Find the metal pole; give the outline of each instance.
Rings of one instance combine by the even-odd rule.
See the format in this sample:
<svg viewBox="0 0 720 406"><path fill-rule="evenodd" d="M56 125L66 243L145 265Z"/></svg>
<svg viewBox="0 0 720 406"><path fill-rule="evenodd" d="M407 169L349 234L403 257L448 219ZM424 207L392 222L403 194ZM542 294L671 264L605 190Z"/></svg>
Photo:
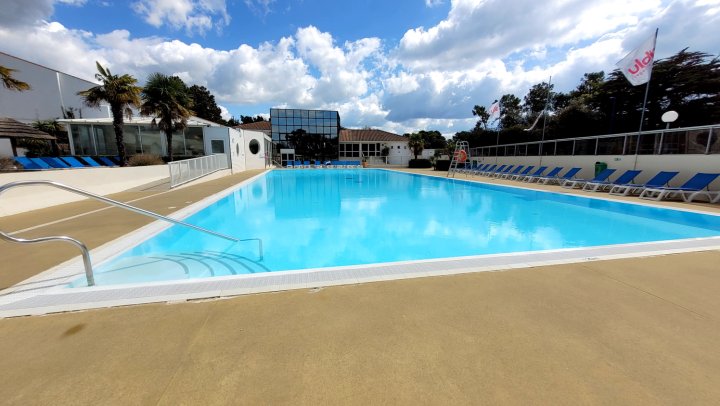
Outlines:
<svg viewBox="0 0 720 406"><path fill-rule="evenodd" d="M540 156L539 161L539 166L543 165L542 164L542 157L543 159L542 150L546 126L546 113L547 107L549 103L551 90L551 86L552 76L550 76L547 89L547 93L546 102L543 111L543 125L542 129L541 142L539 152Z"/></svg>
<svg viewBox="0 0 720 406"><path fill-rule="evenodd" d="M637 146L636 151L634 163L633 170L637 169L637 163L639 152L640 141L644 117L649 89L652 73L652 68L649 74L644 96L643 105L641 112L641 116L638 134ZM658 28L656 28L655 39L654 43L656 44L658 31ZM654 59L653 61L653 67L654 65Z"/></svg>

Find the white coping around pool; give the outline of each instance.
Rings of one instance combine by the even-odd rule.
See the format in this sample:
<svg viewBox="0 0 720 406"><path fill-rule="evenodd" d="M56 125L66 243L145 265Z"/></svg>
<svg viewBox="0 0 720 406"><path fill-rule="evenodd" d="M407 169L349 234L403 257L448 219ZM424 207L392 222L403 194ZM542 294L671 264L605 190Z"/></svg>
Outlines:
<svg viewBox="0 0 720 406"><path fill-rule="evenodd" d="M720 249L720 236L644 243L637 243L578 248L474 256L298 270L204 278L66 289L67 284L85 274L81 256L77 257L0 292L0 318L42 314L158 302L168 302L227 297L255 293L400 279L490 271L501 271L510 269L614 259L639 257ZM173 225L159 220L152 223L91 251L93 262L100 263ZM175 219L183 219L264 175L263 173L169 215ZM677 210L701 213L720 217L718 214L694 210L671 208ZM624 202L665 208L669 207L639 202ZM617 201L600 196L586 196L586 198ZM500 187L531 189L526 187L494 184ZM454 179L460 183L473 181ZM556 192L540 190L546 193Z"/></svg>

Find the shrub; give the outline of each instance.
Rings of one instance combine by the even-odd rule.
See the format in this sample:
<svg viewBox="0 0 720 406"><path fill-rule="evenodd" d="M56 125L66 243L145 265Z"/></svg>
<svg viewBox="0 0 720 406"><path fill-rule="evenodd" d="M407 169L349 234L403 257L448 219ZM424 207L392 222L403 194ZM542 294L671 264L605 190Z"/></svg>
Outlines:
<svg viewBox="0 0 720 406"><path fill-rule="evenodd" d="M435 170L438 171L448 171L451 161L449 160L436 160L435 165Z"/></svg>
<svg viewBox="0 0 720 406"><path fill-rule="evenodd" d="M161 157L156 155L146 154L137 154L130 157L128 161L128 166L143 166L158 165L162 165L165 163Z"/></svg>
<svg viewBox="0 0 720 406"><path fill-rule="evenodd" d="M408 164L409 168L431 168L432 164L430 160L426 159L411 159Z"/></svg>
<svg viewBox="0 0 720 406"><path fill-rule="evenodd" d="M0 157L0 170L6 171L11 170L19 170L25 168L20 164L15 162L14 158L10 157Z"/></svg>

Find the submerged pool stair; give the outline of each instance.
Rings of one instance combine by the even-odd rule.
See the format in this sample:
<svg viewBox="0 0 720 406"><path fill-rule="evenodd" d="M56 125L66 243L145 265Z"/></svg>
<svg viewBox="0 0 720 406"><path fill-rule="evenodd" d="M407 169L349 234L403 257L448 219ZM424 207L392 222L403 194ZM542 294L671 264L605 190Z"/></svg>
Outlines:
<svg viewBox="0 0 720 406"><path fill-rule="evenodd" d="M234 242L257 241L258 245L258 261L262 261L263 257L263 244L261 239L257 238L240 239L219 233L178 220L101 196L57 182L44 180L34 180L32 181L21 181L11 182L4 185L0 186L0 195L4 192L15 187L37 186L41 185L54 187L74 193L140 214L195 230ZM82 255L85 271L88 286L94 286L95 282L91 260L89 251L86 245L80 241L67 236L54 236L29 239L25 239L12 236L0 230L0 238L10 242L25 244L41 243L53 241L61 241L71 243L80 249Z"/></svg>

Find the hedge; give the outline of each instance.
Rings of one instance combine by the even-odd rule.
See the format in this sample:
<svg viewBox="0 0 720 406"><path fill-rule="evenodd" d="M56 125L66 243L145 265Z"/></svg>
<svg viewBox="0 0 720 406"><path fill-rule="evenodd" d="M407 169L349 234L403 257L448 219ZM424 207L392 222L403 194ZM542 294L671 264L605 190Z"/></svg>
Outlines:
<svg viewBox="0 0 720 406"><path fill-rule="evenodd" d="M432 164L430 160L426 159L411 159L408 164L410 169L411 168L431 168Z"/></svg>
<svg viewBox="0 0 720 406"><path fill-rule="evenodd" d="M436 160L435 165L435 170L438 171L448 171L451 161L449 160Z"/></svg>

